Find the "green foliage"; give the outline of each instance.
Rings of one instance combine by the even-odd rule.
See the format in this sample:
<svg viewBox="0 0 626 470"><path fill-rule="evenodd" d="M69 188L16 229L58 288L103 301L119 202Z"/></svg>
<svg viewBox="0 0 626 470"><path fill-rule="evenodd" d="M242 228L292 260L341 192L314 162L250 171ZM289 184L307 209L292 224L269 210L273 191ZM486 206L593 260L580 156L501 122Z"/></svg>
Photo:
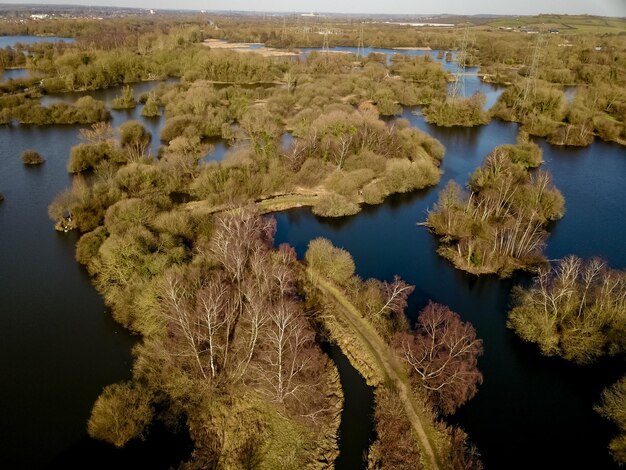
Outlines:
<svg viewBox="0 0 626 470"><path fill-rule="evenodd" d="M130 230L137 225L149 225L155 217L158 211L157 208L152 201L136 198L121 200L111 206L107 209L104 221L104 225L109 233L119 235L121 235Z"/></svg>
<svg viewBox="0 0 626 470"><path fill-rule="evenodd" d="M141 115L145 117L156 117L161 115L161 112L158 100L152 92L146 100L141 112Z"/></svg>
<svg viewBox="0 0 626 470"><path fill-rule="evenodd" d="M140 122L134 120L130 120L123 123L119 128L120 138L120 145L128 152L130 159L135 159L147 153L151 139L151 135Z"/></svg>
<svg viewBox="0 0 626 470"><path fill-rule="evenodd" d="M619 380L619 381L603 391L600 403L594 409L604 417L614 422L619 428L620 434L611 441L609 447L616 462L620 465L626 463L626 376Z"/></svg>
<svg viewBox="0 0 626 470"><path fill-rule="evenodd" d="M108 442L118 447L122 447L130 440L140 437L145 428L151 421L153 412L150 405L150 395L144 390L131 383L122 383L107 386L94 405L88 424L88 433L94 438Z"/></svg>
<svg viewBox="0 0 626 470"><path fill-rule="evenodd" d="M473 173L468 184L471 193L466 193L452 180L440 194L438 204L429 212L427 224L436 233L442 237L442 244L438 252L452 261L459 268L475 274L488 273L498 273L502 276L508 276L514 269L528 269L542 262L542 251L547 235L543 228L548 221L560 219L564 213L564 200L559 191L553 187L550 175L545 172L528 173L528 169L541 163L541 151L534 143L519 143L513 146L509 145L498 147L486 158L482 166Z"/></svg>
<svg viewBox="0 0 626 470"><path fill-rule="evenodd" d="M622 272L609 270L604 262L595 258L584 264L578 257L570 256L562 260L551 270L541 270L533 286L528 289L518 289L515 295L515 306L509 314L508 324L523 339L537 344L543 353L550 356L557 355L578 363L588 363L603 355L623 352L626 347L626 275Z"/></svg>
<svg viewBox="0 0 626 470"><path fill-rule="evenodd" d="M108 120L110 115L103 102L97 101L88 95L80 98L73 104L60 103L54 104L48 107L44 107L30 100L7 110L7 114L18 120L21 124L45 125L58 124L89 124Z"/></svg>
<svg viewBox="0 0 626 470"><path fill-rule="evenodd" d="M477 93L469 98L458 98L454 99L448 98L444 100L434 99L424 110L424 115L427 121L437 125L446 127L457 126L470 127L485 124L489 121L489 115L483 110L486 98L482 93Z"/></svg>
<svg viewBox="0 0 626 470"><path fill-rule="evenodd" d="M559 124L566 116L566 100L563 91L544 82L538 81L527 82L517 81L506 89L500 96L497 103L492 109L495 116L504 120L521 122L529 133L533 135L546 136L556 131ZM533 80L529 78L525 80Z"/></svg>
<svg viewBox="0 0 626 470"><path fill-rule="evenodd" d="M320 216L327 217L339 217L353 215L359 212L360 208L358 204L351 201L347 198L338 194L331 193L331 194L321 196L317 201L313 207L313 213Z"/></svg>
<svg viewBox="0 0 626 470"><path fill-rule="evenodd" d="M325 276L330 280L340 285L344 285L353 277L355 269L355 264L349 252L340 248L335 247L329 240L322 238L316 238L309 243L305 258L306 263L317 272Z"/></svg>
<svg viewBox="0 0 626 470"><path fill-rule="evenodd" d="M89 144L83 143L72 147L68 163L67 168L70 173L78 173L95 168L99 163L106 159L110 159L115 160L117 156L116 150L108 143Z"/></svg>
<svg viewBox="0 0 626 470"><path fill-rule="evenodd" d="M160 194L163 195L169 193L164 185L165 181L165 175L163 170L157 165L138 162L133 162L119 169L116 175L115 180L117 187L128 195L128 197L154 197Z"/></svg>
<svg viewBox="0 0 626 470"><path fill-rule="evenodd" d="M107 237L107 230L101 226L92 231L84 234L83 234L76 244L76 260L81 264L85 266L89 266L92 260L97 256L99 248Z"/></svg>
<svg viewBox="0 0 626 470"><path fill-rule="evenodd" d="M129 85L125 85L122 90L121 96L114 98L112 102L112 108L118 110L128 109L132 109L137 106L137 102L134 97L132 89Z"/></svg>

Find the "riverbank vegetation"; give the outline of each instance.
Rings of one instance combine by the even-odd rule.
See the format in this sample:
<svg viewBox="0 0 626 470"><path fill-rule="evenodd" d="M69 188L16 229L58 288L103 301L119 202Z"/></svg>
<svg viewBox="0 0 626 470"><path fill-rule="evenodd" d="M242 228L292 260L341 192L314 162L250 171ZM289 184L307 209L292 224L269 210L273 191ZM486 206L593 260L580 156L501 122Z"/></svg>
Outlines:
<svg viewBox="0 0 626 470"><path fill-rule="evenodd" d="M413 288L396 276L391 283L370 279L363 281L354 274L355 264L349 253L332 245L328 240L319 238L310 242L305 257L308 275L307 303L320 312L320 319L330 338L339 344L352 363L376 389L376 424L377 438L370 448L369 468L430 468L477 469L482 467L473 447L467 444L467 436L459 429L448 427L439 420L438 413L450 414L475 394L482 377L476 366L476 359L482 352L482 342L476 339L473 327L460 321L459 317L444 306L429 304L419 316L420 328L410 330L404 311Z"/></svg>
<svg viewBox="0 0 626 470"><path fill-rule="evenodd" d="M542 268L529 288L516 287L513 293L514 305L509 313L507 325L526 341L537 344L542 354L549 356L558 356L579 364L588 364L608 355L623 355L626 351L626 273L609 268L603 260L596 258L585 261L575 256L569 256L560 260L550 269ZM621 433L608 444L615 461L621 464L626 462L626 377L610 387L604 390L600 402L595 408L597 412L617 425Z"/></svg>
<svg viewBox="0 0 626 470"><path fill-rule="evenodd" d="M431 168L436 181L439 175L436 164L444 151L438 142L401 124L386 125L371 111L334 111L300 127L305 133L292 143L302 153L289 161L279 149L280 132L271 130L271 116L265 113L246 113L240 118L247 145L240 148L235 161L200 167L193 137L176 136L158 159L148 153L149 134L138 122L129 121L116 131L103 122L81 131L82 143L73 148L67 168L72 172L94 171L89 181L81 176L49 206L51 218L84 232L77 245L76 258L86 266L117 321L144 338L136 350L132 381L107 387L95 405L89 424L90 434L119 446L146 433L154 421L185 422L196 447L190 465L204 468L216 459L237 466L239 456L258 459L268 468L330 462L336 457L336 431L342 402L336 370L316 345L319 321L303 312L297 264L292 249L271 250L273 223L248 210L237 209L237 202L253 202L254 191L213 202L210 198L229 196L227 192L206 191L204 204L220 209L213 215L173 201L172 193L195 194L205 172L224 172L219 183L235 191L268 177L268 172L282 167L285 175L312 163L323 169L323 176L364 169L364 161L377 163L361 182L379 178L410 190L418 179L405 182L394 161L406 161L406 168ZM358 288L366 300L361 304L381 333L390 338L395 324L405 324L403 309L412 288L398 279L391 283L369 281ZM314 181L315 172L309 170L309 181ZM247 167L255 167L255 172L241 171Z"/></svg>
<svg viewBox="0 0 626 470"><path fill-rule="evenodd" d="M67 170L75 175L72 185L50 205L50 216L64 227L82 231L75 257L86 267L117 321L143 337L136 349L132 380L105 388L89 419L89 434L120 447L144 435L155 421L188 426L195 448L188 467L270 468L332 465L337 452L336 432L341 408L341 392L336 370L317 345L321 339L333 338L376 390L376 440L369 452L370 468L414 468L434 462L444 468L481 468L464 432L444 425L438 415L452 413L475 394L482 378L476 364L483 347L473 328L444 306L428 305L412 330L403 312L413 287L396 278L389 282L357 279L350 255L321 240L311 244L304 269L289 247L272 248L274 223L257 213L309 204L320 217L356 214L363 204L380 204L389 194L409 192L437 184L444 148L438 141L397 118L404 106L423 106L428 121L445 126L470 126L488 122L483 95L452 101L446 97L451 76L431 57L309 53L306 58L269 57L210 48L199 43L210 37L231 39L265 34L265 26L236 29L247 19L208 21L188 18L168 25L162 21L78 26L76 44L29 46L26 61L34 80L7 85L1 98L0 123L97 123L81 132L83 142L72 149ZM524 140L516 145L498 147L472 176L466 192L452 182L442 193L426 223L441 239L440 253L466 272L508 275L516 269L532 269L542 264L547 222L563 216L563 199L546 172L529 171L542 163L539 147ZM582 39L562 54L571 62L555 73L541 72L528 89L529 38L479 31L467 61L498 72L485 72L485 80L511 82L494 111L498 118L521 122L525 131L560 145L584 145L596 136L621 143L624 136L622 38L605 38L607 54L582 54ZM40 106L40 95L124 86L112 108L125 109L142 104L142 116L165 116L165 126L153 137L139 122L128 122L116 131L106 124L110 116L105 104L84 96L73 105ZM415 28L379 26L391 35L377 38L366 25L367 44L402 46L405 41L448 50L458 46L459 32L414 34ZM345 319L329 321L341 306L354 314L378 350L373 356ZM214 138L226 139L232 148L223 162L202 161ZM135 98L129 83L178 78L155 86L148 94ZM330 300L314 281L319 278L342 296ZM579 85L575 99L568 104L562 85ZM420 422L427 423L420 438L432 444L430 452L415 439ZM287 45L286 38L267 35L267 44ZM149 153L152 138L163 142L157 156ZM607 70L615 87L593 76Z"/></svg>
<svg viewBox="0 0 626 470"><path fill-rule="evenodd" d="M4 97L0 97L0 105L4 105L0 111L0 124L9 124L14 120L21 124L35 125L70 124L90 124L110 120L110 114L103 102L95 100L89 96L81 97L72 104L62 103L55 103L48 106L42 106L37 99L30 98L25 95L11 95Z"/></svg>
<svg viewBox="0 0 626 470"><path fill-rule="evenodd" d="M464 98L448 99L448 83L453 79L430 54L414 57L394 54L389 61L384 54L355 55L310 53L305 57L264 57L258 54L204 47L201 42L207 38L249 42L259 42L278 47L321 47L322 35L292 35L294 24L287 20L279 39L275 30L278 26L272 20L217 17L180 16L166 23L164 18L132 21L105 21L85 27L63 23L74 29L75 43L28 45L6 53L6 64L12 64L27 51L25 60L32 77L8 82L5 93L37 89L44 93L100 89L143 81L178 77L188 84L201 80L230 84L274 84L274 89L253 100L268 100L271 109L286 125L303 108L319 107L340 101L354 105L370 100L382 116L399 115L403 106L423 106L427 120L441 126L472 126L487 123L492 117L519 122L531 134L548 138L555 145L589 145L595 137L619 143L626 142L623 110L626 97L623 92L626 81L626 57L623 37L616 35L598 36L587 30L584 34L534 35L501 31L488 26L470 29L471 41L464 57L466 66L480 66L479 77L486 82L505 84L507 88L490 114L486 111L480 94ZM373 47L423 47L443 52L458 48L462 40L462 30L455 28L445 31L375 23L363 25L336 19L330 37L333 46L354 46L358 43L361 29L365 43ZM114 108L124 109L133 105L134 98L127 96L115 100ZM563 86L576 86L574 99L568 101L563 93ZM233 124L237 116L219 115L210 119ZM145 115L158 115L151 101ZM48 31L56 27L48 24Z"/></svg>
<svg viewBox="0 0 626 470"><path fill-rule="evenodd" d="M449 127L456 126L467 127L471 127L488 123L490 119L489 114L484 110L485 100L485 95L478 93L468 98L448 98L443 100L437 99L432 100L430 104L424 108L424 115L427 121L438 126Z"/></svg>
<svg viewBox="0 0 626 470"><path fill-rule="evenodd" d="M621 465L626 463L626 376L603 391L600 402L595 408L599 414L615 423L618 426L620 434L610 442L609 447L615 461Z"/></svg>
<svg viewBox="0 0 626 470"><path fill-rule="evenodd" d="M296 257L289 247L272 250L273 222L243 208L211 218L195 217L164 202L148 198L126 198L108 207L104 223L81 238L77 246L77 259L86 266L117 320L143 337L134 351L133 381L108 386L95 404L89 423L90 435L120 446L141 436L154 420L185 423L195 444L188 468L239 468L255 461L255 468L322 466L330 464L336 455L336 434L342 397L335 368L316 343L316 334L298 297Z"/></svg>
<svg viewBox="0 0 626 470"><path fill-rule="evenodd" d="M609 269L605 262L596 258L585 262L573 255L560 260L552 269L541 269L536 277L533 285L528 289L518 288L515 293L515 307L510 311L508 324L523 339L537 344L543 354L561 356L568 360L580 363L589 363L602 356L626 352L626 273Z"/></svg>
<svg viewBox="0 0 626 470"><path fill-rule="evenodd" d="M438 202L428 214L426 225L441 238L440 254L454 263L456 267L474 274L496 273L505 278L517 269L534 269L545 261L542 253L547 234L544 228L548 222L562 217L564 213L564 200L559 191L553 186L550 174L542 171L528 172L541 163L541 150L535 143L521 142L514 145L506 145L498 147L486 157L484 163L473 173L468 184L468 191L463 190L452 180L440 193Z"/></svg>

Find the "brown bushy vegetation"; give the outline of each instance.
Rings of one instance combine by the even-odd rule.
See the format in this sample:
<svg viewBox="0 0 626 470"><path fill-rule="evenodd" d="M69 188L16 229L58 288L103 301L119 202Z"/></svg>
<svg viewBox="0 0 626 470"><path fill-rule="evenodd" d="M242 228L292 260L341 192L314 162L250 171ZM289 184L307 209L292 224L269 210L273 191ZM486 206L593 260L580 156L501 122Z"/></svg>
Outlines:
<svg viewBox="0 0 626 470"><path fill-rule="evenodd" d="M271 115L265 112L254 111L254 119L248 119L249 114L243 115L242 122L249 145L222 164L205 166L191 185L191 193L215 206L245 202L279 193L297 193L305 189L319 192L320 196L315 200L314 211L320 215L337 216L357 213L361 202L379 203L389 194L411 191L435 184L439 179L438 163L443 154L443 148L439 142L417 130L409 128L403 121L388 125L369 112L350 111L334 111L320 115L302 127L299 134L285 152L279 152L279 130Z"/></svg>
<svg viewBox="0 0 626 470"><path fill-rule="evenodd" d="M37 152L33 150L26 150L22 152L21 159L25 165L32 165L34 166L39 165L45 162L45 159Z"/></svg>
<svg viewBox="0 0 626 470"><path fill-rule="evenodd" d="M333 246L331 242L323 238L317 238L309 243L305 258L307 264L317 272L322 273L334 284L341 287L354 305L365 317L384 339L390 341L395 332L406 330L407 323L404 311L407 305L407 299L414 290L414 286L408 285L396 275L392 282L385 282L374 279L361 280L354 272L355 266L351 254L340 248Z"/></svg>
<svg viewBox="0 0 626 470"><path fill-rule="evenodd" d="M112 108L117 110L126 109L132 109L137 106L137 102L133 94L132 88L128 85L123 87L122 92L120 96L113 99L112 104Z"/></svg>
<svg viewBox="0 0 626 470"><path fill-rule="evenodd" d="M8 123L11 119L15 119L22 124L41 125L64 124L91 124L97 122L109 120L110 114L104 103L96 100L89 96L80 97L74 104L58 103L45 107L30 99L22 98L17 101L14 106L4 108L0 116L0 120L4 123Z"/></svg>
<svg viewBox="0 0 626 470"><path fill-rule="evenodd" d="M478 386L482 383L482 375L477 367L477 359L482 353L482 341L476 338L476 332L471 324L462 322L459 316L447 307L439 304L429 303L418 316L416 331L409 333L397 333L394 339L395 347L402 355L410 367L411 376L418 385L425 388L433 405L443 414L450 414L476 394Z"/></svg>
<svg viewBox="0 0 626 470"><path fill-rule="evenodd" d="M532 268L544 261L542 251L547 235L543 227L550 221L562 218L564 211L564 200L559 191L553 186L549 173L541 171L531 173L527 170L541 163L541 152L538 146L532 143L519 143L496 148L485 160L482 166L473 173L468 184L469 192L463 191L453 180L441 191L438 202L428 215L427 226L440 237L442 243L438 251L441 255L449 259L459 268L474 274L497 273L504 278L514 270Z"/></svg>
<svg viewBox="0 0 626 470"><path fill-rule="evenodd" d="M528 289L518 288L515 293L515 305L509 314L508 324L523 339L537 344L544 355L557 355L578 363L588 363L606 354L623 353L626 349L626 273L609 269L601 259L595 259L585 262L573 255L563 259L551 269L541 269L532 286Z"/></svg>
<svg viewBox="0 0 626 470"><path fill-rule="evenodd" d="M367 325L359 334L369 335L363 331L373 326L390 354L412 359L400 365L403 374L411 375L413 379L407 388L413 388L410 399L418 409L424 426L429 428L429 442L437 446L443 468L462 469L481 469L482 465L473 447L468 444L465 433L458 428L447 426L438 420L438 412L450 413L474 395L483 378L476 366L476 360L482 351L482 342L476 338L474 329L446 307L433 304L429 305L420 317L423 326L410 333L405 313L408 298L414 288L395 276L392 282L384 282L374 279L362 280L354 274L355 266L350 254L322 237L310 242L305 257L305 261L311 273L322 276L338 289L357 314L361 314ZM376 348L377 343L363 342L356 338L352 327L344 325L335 311L339 307L314 289L306 291L307 302L313 310L318 310L330 337L340 345L355 366L376 389L376 402L375 417L377 438L371 445L368 461L368 469L422 468L425 457L416 442L413 426L403 403L406 399L398 396L398 384L380 377L381 369L363 347ZM421 361L414 360L421 354Z"/></svg>
<svg viewBox="0 0 626 470"><path fill-rule="evenodd" d="M89 423L89 434L120 446L140 436L153 417L165 412L186 420L195 447L190 466L204 469L211 461L237 467L240 459L252 458L266 466L304 466L317 460L331 462L335 454L335 430L340 404L336 391L338 374L321 351L297 294L295 253L289 248L271 249L275 222L242 209L204 221L145 198L122 199L108 208L102 226L82 237L77 247L77 258L86 265L118 321L143 335L143 341L136 349L132 383L109 386L95 404Z"/></svg>
<svg viewBox="0 0 626 470"><path fill-rule="evenodd" d="M91 436L111 443L118 447L123 447L128 441L141 435L144 429L152 419L153 411L150 405L150 395L133 383L120 383L107 386L99 397L94 405L93 411L88 423L88 431Z"/></svg>
<svg viewBox="0 0 626 470"><path fill-rule="evenodd" d="M424 115L427 121L437 125L446 127L457 126L469 127L486 124L490 118L487 112L483 110L486 98L483 94L477 93L468 98L448 98L444 100L434 99L424 110Z"/></svg>
<svg viewBox="0 0 626 470"><path fill-rule="evenodd" d="M391 391L383 387L379 387L376 391L375 421L376 425L376 440L372 443L368 456L368 470L420 470L424 468L421 463L420 451L412 435L411 425L407 418L403 405L399 402Z"/></svg>
<svg viewBox="0 0 626 470"><path fill-rule="evenodd" d="M619 380L619 381L603 391L600 403L594 409L604 417L614 422L619 428L620 434L610 442L609 448L616 462L621 465L626 463L626 376Z"/></svg>

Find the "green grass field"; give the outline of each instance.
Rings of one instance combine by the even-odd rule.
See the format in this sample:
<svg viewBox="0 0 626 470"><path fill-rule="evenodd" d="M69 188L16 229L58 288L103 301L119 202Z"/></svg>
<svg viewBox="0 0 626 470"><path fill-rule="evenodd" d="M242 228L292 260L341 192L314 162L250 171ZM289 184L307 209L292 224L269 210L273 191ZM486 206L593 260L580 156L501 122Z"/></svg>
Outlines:
<svg viewBox="0 0 626 470"><path fill-rule="evenodd" d="M527 27L558 28L560 32L565 34L588 33L617 33L626 32L626 19L606 17L600 17L581 15L542 15L538 16L526 16L502 18L489 23L490 27Z"/></svg>

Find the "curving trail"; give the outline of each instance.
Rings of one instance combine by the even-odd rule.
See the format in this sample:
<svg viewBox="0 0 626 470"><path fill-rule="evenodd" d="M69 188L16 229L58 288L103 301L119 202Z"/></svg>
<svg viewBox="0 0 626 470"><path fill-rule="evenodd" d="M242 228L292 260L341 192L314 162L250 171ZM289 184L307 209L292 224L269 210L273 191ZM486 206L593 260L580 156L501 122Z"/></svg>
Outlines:
<svg viewBox="0 0 626 470"><path fill-rule="evenodd" d="M389 347L372 326L342 292L316 272L310 268L306 268L309 279L324 295L326 299L331 301L336 307L334 313L350 328L362 345L364 350L370 354L373 364L378 369L384 381L395 389L404 406L408 418L413 428L422 456L423 464L426 469L437 470L444 468L443 461L437 450L434 437L436 432L430 417L426 416L419 405L412 396L411 389L403 367L399 363Z"/></svg>

